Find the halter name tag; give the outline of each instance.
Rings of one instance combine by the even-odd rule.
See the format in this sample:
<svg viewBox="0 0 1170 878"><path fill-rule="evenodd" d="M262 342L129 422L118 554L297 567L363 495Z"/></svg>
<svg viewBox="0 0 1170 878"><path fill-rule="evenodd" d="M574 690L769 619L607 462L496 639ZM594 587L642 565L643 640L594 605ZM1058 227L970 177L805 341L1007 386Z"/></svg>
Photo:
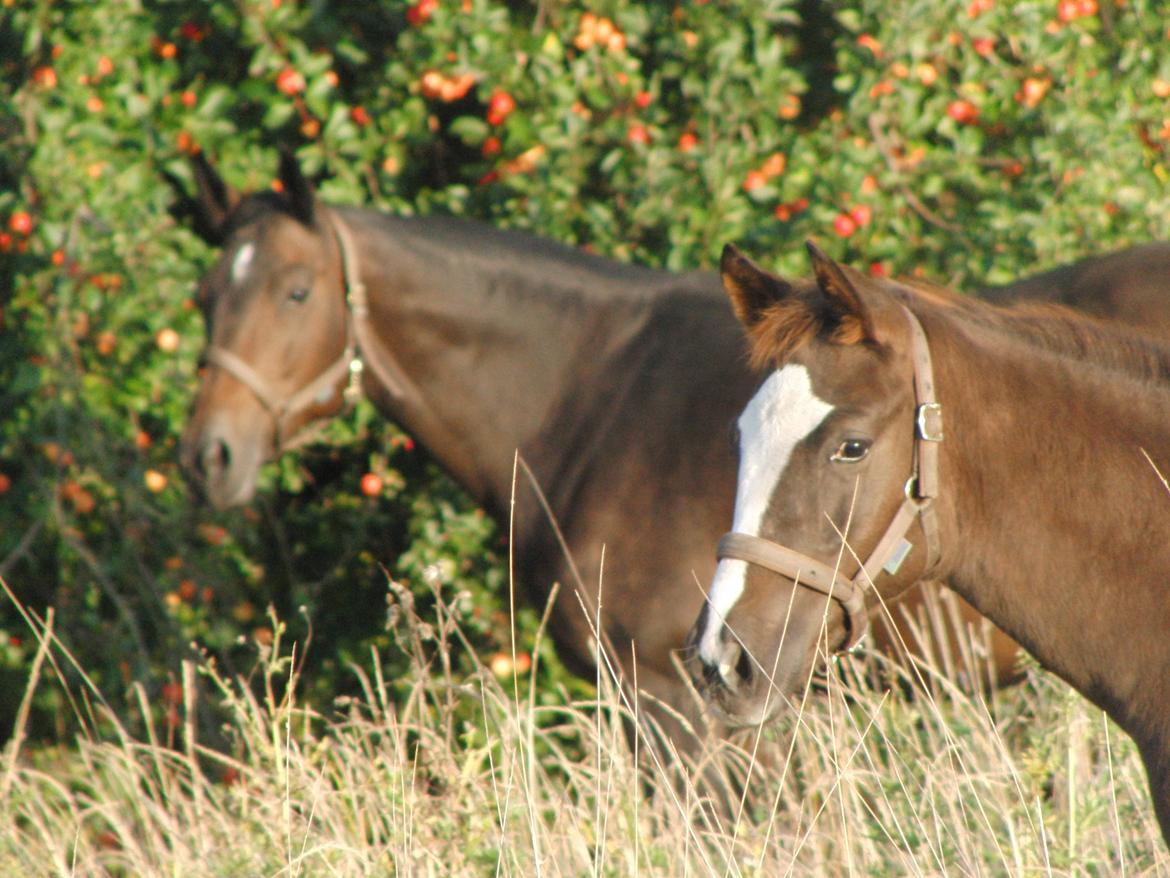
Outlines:
<svg viewBox="0 0 1170 878"><path fill-rule="evenodd" d="M900 543L884 565L882 569L890 575L895 575L899 570L901 565L914 546L908 540L902 539Z"/></svg>

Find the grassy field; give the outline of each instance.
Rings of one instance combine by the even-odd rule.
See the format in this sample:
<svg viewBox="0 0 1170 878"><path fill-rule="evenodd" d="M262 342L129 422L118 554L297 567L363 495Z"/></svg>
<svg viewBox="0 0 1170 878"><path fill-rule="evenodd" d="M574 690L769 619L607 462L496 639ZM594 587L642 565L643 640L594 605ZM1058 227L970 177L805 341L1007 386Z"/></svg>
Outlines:
<svg viewBox="0 0 1170 878"><path fill-rule="evenodd" d="M924 674L923 682L881 690L859 684L859 672L885 660L870 655L843 659L805 695L797 714L763 734L741 731L734 742L713 745L705 773L736 777L743 797L717 805L678 770L681 760L651 758L641 737L633 755L621 721L637 712L600 679L596 697L582 702L531 691L525 680L500 680L486 669L459 680L425 657L425 644L461 636L446 617L418 619L409 604L396 604L404 646L417 657L410 680L382 680L377 654L358 669L364 696L339 703L334 717L315 716L297 704L299 648L281 638L257 650L257 664L249 678L228 679L212 665L185 665L172 722L134 736L103 711L101 693L82 687L69 696L89 732L68 752L21 747L20 728L5 752L0 781L0 875L156 876L471 875L1141 875L1170 873L1170 862L1149 805L1143 768L1129 740L1065 685L1032 668L1024 683L987 697L963 693L954 670L889 668L896 675ZM42 646L30 688L58 685L70 657L53 642L51 617L36 625ZM200 714L217 710L225 719L216 748L197 741Z"/></svg>

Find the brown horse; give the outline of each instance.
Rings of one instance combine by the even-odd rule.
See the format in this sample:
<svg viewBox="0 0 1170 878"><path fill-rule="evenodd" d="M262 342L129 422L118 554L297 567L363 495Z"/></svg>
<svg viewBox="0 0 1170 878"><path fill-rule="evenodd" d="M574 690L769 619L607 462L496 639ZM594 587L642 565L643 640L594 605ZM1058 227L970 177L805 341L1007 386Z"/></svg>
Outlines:
<svg viewBox="0 0 1170 878"><path fill-rule="evenodd" d="M1158 242L1143 244L1105 255L1092 257L1003 286L983 289L978 295L985 300L998 303L1023 300L1063 304L1090 315L1132 322L1150 333L1170 339L1170 244Z"/></svg>
<svg viewBox="0 0 1170 878"><path fill-rule="evenodd" d="M210 343L206 370L181 447L185 469L213 504L222 507L250 500L260 465L297 440L305 426L342 408L341 388L362 389L382 412L412 433L503 526L509 525L517 449L547 494L548 509L563 533L567 556L527 477L518 478L513 543L518 579L542 607L553 583L560 583L552 620L560 654L577 673L592 672L595 642L592 624L600 602L601 635L629 680L636 650L638 688L698 723L692 691L676 670L674 657L702 603L702 587L715 568L707 546L732 513L735 460L725 436L757 382L743 358L743 340L714 273L677 275L624 265L529 236L450 218L399 218L364 210L329 208L318 201L293 160L283 160L280 191L238 197L202 158L194 162L203 232L223 253L200 286ZM992 646L998 678L1011 677L1015 644L997 633Z"/></svg>
<svg viewBox="0 0 1170 878"><path fill-rule="evenodd" d="M921 579L938 579L954 589L1110 716L1136 740L1146 765L1163 834L1170 838L1170 591L1170 493L1151 463L1170 473L1170 344L1055 307L1002 307L868 277L837 265L812 247L815 281L789 283L758 268L731 247L723 254L723 278L734 307L751 340L753 362L773 370L738 420L742 455L733 531L722 540L708 602L690 635L692 673L710 701L735 721L762 723L802 687L819 649L836 650L858 637L866 624L864 606L878 595L887 602Z"/></svg>

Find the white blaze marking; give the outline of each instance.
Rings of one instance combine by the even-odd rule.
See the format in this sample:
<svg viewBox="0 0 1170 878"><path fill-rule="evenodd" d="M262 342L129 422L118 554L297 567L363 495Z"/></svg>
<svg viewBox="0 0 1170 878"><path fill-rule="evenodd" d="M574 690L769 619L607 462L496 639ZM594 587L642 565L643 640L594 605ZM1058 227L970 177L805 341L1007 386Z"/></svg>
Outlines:
<svg viewBox="0 0 1170 878"><path fill-rule="evenodd" d="M733 530L758 536L762 520L774 492L796 446L815 430L834 408L814 394L807 369L800 365L790 364L774 372L764 383L739 417L740 457ZM709 606L706 627L700 640L699 657L711 664L718 664L721 659L719 633L727 615L743 593L748 566L745 561L725 558L719 562L708 594Z"/></svg>
<svg viewBox="0 0 1170 878"><path fill-rule="evenodd" d="M241 245L232 261L230 272L231 280L235 283L240 283L246 275L252 263L255 253L255 245L250 242Z"/></svg>

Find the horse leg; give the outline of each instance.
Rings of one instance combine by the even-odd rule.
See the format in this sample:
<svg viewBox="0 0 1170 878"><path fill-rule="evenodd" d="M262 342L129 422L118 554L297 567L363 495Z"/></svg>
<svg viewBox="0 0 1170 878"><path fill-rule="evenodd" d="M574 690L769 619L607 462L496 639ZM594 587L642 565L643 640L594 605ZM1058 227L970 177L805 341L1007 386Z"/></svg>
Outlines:
<svg viewBox="0 0 1170 878"><path fill-rule="evenodd" d="M1170 754L1161 746L1147 744L1135 737L1146 768L1154 811L1164 839L1170 844Z"/></svg>

